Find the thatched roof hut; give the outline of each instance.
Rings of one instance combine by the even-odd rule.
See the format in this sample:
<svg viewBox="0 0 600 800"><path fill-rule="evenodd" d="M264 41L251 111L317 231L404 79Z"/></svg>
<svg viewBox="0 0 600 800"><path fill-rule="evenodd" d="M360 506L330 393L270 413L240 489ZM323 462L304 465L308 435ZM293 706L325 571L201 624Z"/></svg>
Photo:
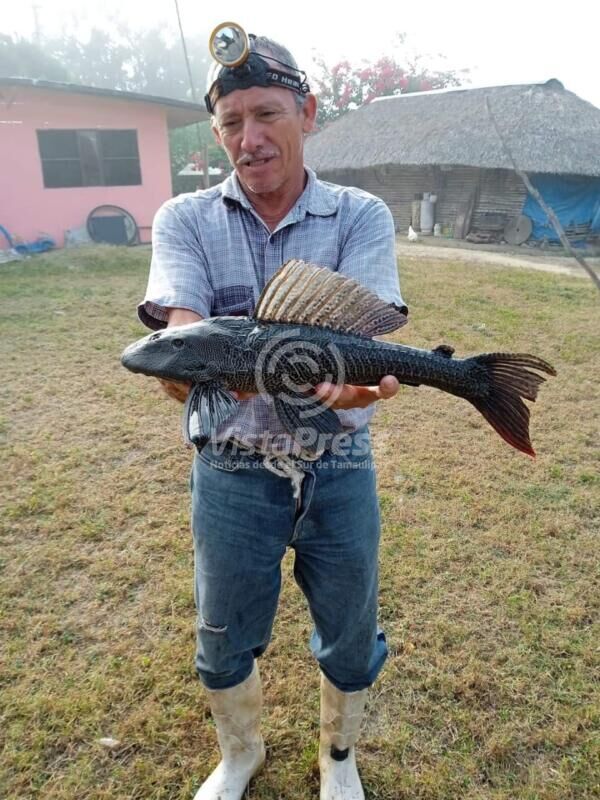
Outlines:
<svg viewBox="0 0 600 800"><path fill-rule="evenodd" d="M557 79L545 83L472 89L443 90L381 98L345 115L309 139L306 144L306 162L318 171L357 169L392 164L417 165L459 165L483 168L512 168L486 110L486 96L518 166L523 170L540 173L589 175L600 176L600 110L564 88Z"/></svg>
<svg viewBox="0 0 600 800"><path fill-rule="evenodd" d="M552 240L555 236L542 211L539 218L505 151L487 109L486 98L518 167L559 193L565 209L563 222L579 239L598 233L597 208L600 204L600 110L565 89L557 79L545 83L472 89L452 89L382 98L348 113L306 141L305 160L324 179L365 189L383 198L392 210L398 230L406 230L415 219L415 199L430 191L438 197L434 218L459 239L472 230L476 241L500 241L507 223L523 213L533 216L534 238ZM569 193L580 198L582 190L587 197L575 209L570 207Z"/></svg>

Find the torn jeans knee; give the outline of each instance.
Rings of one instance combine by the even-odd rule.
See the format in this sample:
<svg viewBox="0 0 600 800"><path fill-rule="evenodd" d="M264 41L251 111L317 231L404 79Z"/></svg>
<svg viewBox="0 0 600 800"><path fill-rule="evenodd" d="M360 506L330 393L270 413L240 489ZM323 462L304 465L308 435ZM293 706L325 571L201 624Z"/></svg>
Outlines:
<svg viewBox="0 0 600 800"><path fill-rule="evenodd" d="M213 633L222 634L226 632L228 627L227 625L219 625L211 623L201 616L199 619L199 628L206 631Z"/></svg>

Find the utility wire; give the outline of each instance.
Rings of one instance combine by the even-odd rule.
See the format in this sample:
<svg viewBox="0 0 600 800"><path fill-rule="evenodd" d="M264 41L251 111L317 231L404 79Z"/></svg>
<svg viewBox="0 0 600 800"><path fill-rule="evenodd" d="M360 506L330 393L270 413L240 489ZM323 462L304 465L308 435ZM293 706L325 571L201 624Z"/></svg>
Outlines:
<svg viewBox="0 0 600 800"><path fill-rule="evenodd" d="M174 0L180 35L181 42L191 91L192 98L195 103L198 102L190 64L185 38L182 25L180 12L178 2L178 0Z"/></svg>
<svg viewBox="0 0 600 800"><path fill-rule="evenodd" d="M194 103L198 103L197 95L195 87L183 29L179 7L178 0L174 0L184 58L186 66L191 93ZM210 182L208 158L208 145L202 139L200 128L198 123L195 124L199 148L203 153L204 169L204 184L205 188L210 188Z"/></svg>

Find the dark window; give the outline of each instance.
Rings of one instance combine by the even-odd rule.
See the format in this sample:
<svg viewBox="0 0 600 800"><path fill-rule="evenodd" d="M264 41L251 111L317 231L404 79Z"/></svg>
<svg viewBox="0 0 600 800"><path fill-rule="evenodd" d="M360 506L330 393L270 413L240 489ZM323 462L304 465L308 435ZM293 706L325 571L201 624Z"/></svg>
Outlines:
<svg viewBox="0 0 600 800"><path fill-rule="evenodd" d="M121 157L138 158L137 139L134 131L124 130L126 131L102 131L102 144L104 156L110 158L117 158Z"/></svg>
<svg viewBox="0 0 600 800"><path fill-rule="evenodd" d="M137 141L137 131L133 130L100 131L96 130L48 130L37 132L39 148L42 163L44 183L45 188L92 186L117 186L142 184Z"/></svg>
<svg viewBox="0 0 600 800"><path fill-rule="evenodd" d="M73 158L78 158L77 132L69 130L50 130L48 131L38 132L38 137L42 159Z"/></svg>

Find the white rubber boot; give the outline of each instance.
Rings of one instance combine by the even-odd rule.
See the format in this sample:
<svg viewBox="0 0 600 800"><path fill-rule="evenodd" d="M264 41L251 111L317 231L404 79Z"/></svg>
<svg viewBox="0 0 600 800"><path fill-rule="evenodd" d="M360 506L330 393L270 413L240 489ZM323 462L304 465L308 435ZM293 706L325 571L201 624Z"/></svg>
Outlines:
<svg viewBox="0 0 600 800"><path fill-rule="evenodd" d="M196 793L194 800L241 800L249 781L261 768L265 759L264 741L260 732L260 721L262 705L262 692L257 664L255 661L252 673L243 683L228 689L207 691L212 714L215 721L222 760Z"/></svg>
<svg viewBox="0 0 600 800"><path fill-rule="evenodd" d="M367 690L349 693L341 692L321 674L321 729L319 755L321 782L320 800L364 800L364 793L356 766L354 746L359 737L367 695Z"/></svg>

